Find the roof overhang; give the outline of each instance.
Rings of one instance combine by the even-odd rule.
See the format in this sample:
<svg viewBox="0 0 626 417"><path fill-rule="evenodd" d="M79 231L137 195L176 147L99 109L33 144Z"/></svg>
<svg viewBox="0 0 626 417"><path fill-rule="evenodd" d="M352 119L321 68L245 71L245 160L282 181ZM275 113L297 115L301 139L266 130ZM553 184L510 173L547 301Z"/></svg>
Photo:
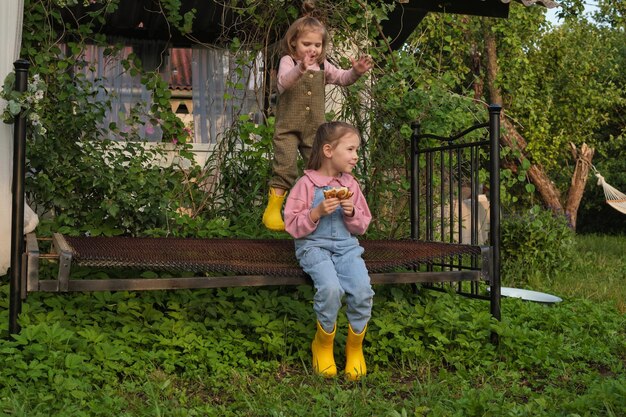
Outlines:
<svg viewBox="0 0 626 417"><path fill-rule="evenodd" d="M104 22L96 31L115 38L161 40L175 47L187 47L197 42L216 45L225 44L235 36L240 35L248 30L243 23L239 23L229 7L223 7L223 2L216 0L181 0L181 15L195 9L196 17L193 23L191 36L186 36L171 27L161 13L158 0L133 0L119 2L116 10L107 14ZM382 24L384 34L391 39L393 48L399 48L429 12L433 12L507 18L511 0L398 0L396 7ZM86 6L81 3L68 9L64 15L66 22L79 21L89 13L108 6L101 3L90 4ZM557 4L551 0L515 0L527 5L539 3L547 7L553 7ZM276 40L283 34L281 30L275 34Z"/></svg>
<svg viewBox="0 0 626 417"><path fill-rule="evenodd" d="M507 18L509 13L510 0L398 0L396 6L389 16L388 20L382 22L383 31L387 37L391 39L390 44L393 49L399 49L406 40L428 13L435 12L502 18ZM556 7L557 3L551 0L516 0L526 6L539 4L549 8Z"/></svg>

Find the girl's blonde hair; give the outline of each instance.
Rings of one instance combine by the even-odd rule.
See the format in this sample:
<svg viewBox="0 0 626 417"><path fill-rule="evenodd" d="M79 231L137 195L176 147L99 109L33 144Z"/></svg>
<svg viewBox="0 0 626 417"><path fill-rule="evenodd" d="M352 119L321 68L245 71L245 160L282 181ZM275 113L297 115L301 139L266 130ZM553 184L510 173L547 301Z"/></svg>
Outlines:
<svg viewBox="0 0 626 417"><path fill-rule="evenodd" d="M326 57L326 53L329 40L328 32L325 27L317 18L310 16L305 16L298 19L290 25L282 41L282 47L285 54L294 57L296 53L296 42L299 37L308 32L319 32L322 36L322 50L317 60L318 64L322 64Z"/></svg>
<svg viewBox="0 0 626 417"><path fill-rule="evenodd" d="M349 133L355 133L360 139L360 133L356 127L348 123L339 121L322 123L317 130L312 147L311 155L308 161L307 169L311 169L316 170L320 168L325 157L323 151L324 146L327 144L331 145L332 149L336 147L340 139Z"/></svg>

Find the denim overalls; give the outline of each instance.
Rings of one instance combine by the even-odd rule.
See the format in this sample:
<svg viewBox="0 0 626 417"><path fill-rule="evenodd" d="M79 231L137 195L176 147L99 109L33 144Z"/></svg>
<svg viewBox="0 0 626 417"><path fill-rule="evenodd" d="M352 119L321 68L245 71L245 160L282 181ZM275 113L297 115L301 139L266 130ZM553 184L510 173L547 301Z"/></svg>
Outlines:
<svg viewBox="0 0 626 417"><path fill-rule="evenodd" d="M343 296L345 293L347 307L346 312L348 320L356 334L362 332L370 318L374 292L371 287L370 280L366 266L361 256L364 250L359 244L357 239L348 231L344 224L342 207L338 207L333 214L322 217L316 230L305 238L295 240L296 256L305 272L312 278L316 291L314 298L314 310L321 325L325 331L331 333L334 329ZM324 198L322 188L315 187L314 199L312 207L319 205Z"/></svg>

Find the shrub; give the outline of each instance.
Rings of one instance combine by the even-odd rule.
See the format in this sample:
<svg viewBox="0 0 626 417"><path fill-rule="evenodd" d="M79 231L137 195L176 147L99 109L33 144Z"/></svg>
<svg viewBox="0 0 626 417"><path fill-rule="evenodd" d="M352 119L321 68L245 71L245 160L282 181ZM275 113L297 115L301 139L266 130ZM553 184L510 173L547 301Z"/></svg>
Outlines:
<svg viewBox="0 0 626 417"><path fill-rule="evenodd" d="M180 171L172 167L163 168L156 165L148 166L147 161L161 157L160 150L145 149L140 143L126 142L121 147L110 141L85 141L65 144L63 148L58 147L59 142L47 141L36 141L30 144L29 152L31 173L28 179L28 193L31 200L36 202L38 211L54 218L59 232L70 234L85 233L97 235L137 234L146 228L165 227L168 214L177 209L175 198L183 178ZM56 156L56 162L51 162L52 155Z"/></svg>
<svg viewBox="0 0 626 417"><path fill-rule="evenodd" d="M501 252L503 279L508 284L516 284L527 285L532 277L551 278L554 274L563 270L570 265L574 255L574 232L570 229L564 216L554 215L551 211L535 206L527 212L503 217L501 225L502 246Z"/></svg>

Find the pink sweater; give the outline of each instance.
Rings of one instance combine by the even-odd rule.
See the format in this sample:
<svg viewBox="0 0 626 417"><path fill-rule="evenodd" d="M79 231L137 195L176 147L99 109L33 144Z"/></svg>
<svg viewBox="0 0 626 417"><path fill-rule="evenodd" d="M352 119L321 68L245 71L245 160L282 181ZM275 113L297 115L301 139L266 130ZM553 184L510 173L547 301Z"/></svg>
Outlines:
<svg viewBox="0 0 626 417"><path fill-rule="evenodd" d="M354 194L352 198L354 203L354 215L350 217L342 217L347 228L353 235L361 235L366 231L372 218L368 205L358 183L352 175L344 173L339 178L323 176L314 170L305 170L303 175L289 192L284 211L285 230L296 239L307 236L315 230L318 224L312 221L309 214L312 209L315 187L321 188L325 186L338 187L348 187Z"/></svg>
<svg viewBox="0 0 626 417"><path fill-rule="evenodd" d="M278 91L281 94L292 86L301 78L304 73L299 70L299 61L294 62L293 58L287 54L281 58L278 73ZM357 81L360 77L354 69L344 70L336 67L326 60L324 62L324 68L326 84L333 84L343 86L347 86L352 84ZM315 71L320 70L319 64L312 66L308 68Z"/></svg>

